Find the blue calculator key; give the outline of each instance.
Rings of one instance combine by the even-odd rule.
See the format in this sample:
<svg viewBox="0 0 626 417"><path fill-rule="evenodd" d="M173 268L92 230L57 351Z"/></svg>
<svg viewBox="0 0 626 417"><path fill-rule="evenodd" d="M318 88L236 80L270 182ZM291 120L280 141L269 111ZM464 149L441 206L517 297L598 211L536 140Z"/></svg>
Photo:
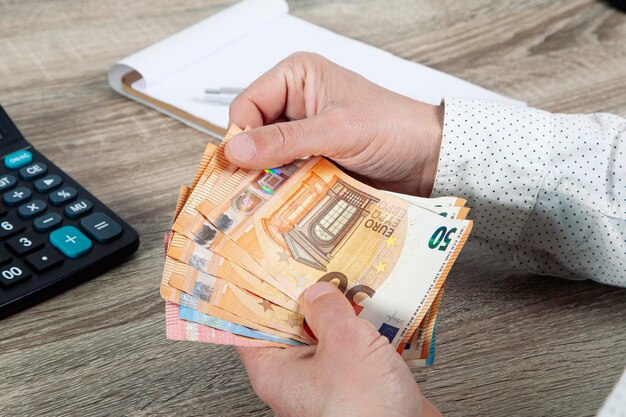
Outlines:
<svg viewBox="0 0 626 417"><path fill-rule="evenodd" d="M93 206L92 202L86 199L80 199L66 206L64 210L66 216L73 219L77 218L84 215L88 213L92 210Z"/></svg>
<svg viewBox="0 0 626 417"><path fill-rule="evenodd" d="M0 178L0 191L8 189L12 187L16 184L16 178L12 175L5 175L1 177Z"/></svg>
<svg viewBox="0 0 626 417"><path fill-rule="evenodd" d="M32 193L28 188L22 187L18 187L13 190L8 192L3 195L3 199L4 203L10 206L16 205L22 202L27 200L31 197Z"/></svg>
<svg viewBox="0 0 626 417"><path fill-rule="evenodd" d="M44 215L37 218L33 221L33 225L34 229L40 232L44 232L48 231L57 226L62 222L62 217L60 214L52 212Z"/></svg>
<svg viewBox="0 0 626 417"><path fill-rule="evenodd" d="M42 193L56 188L61 185L63 181L61 177L57 175L52 174L38 180L34 183L34 187L36 191Z"/></svg>
<svg viewBox="0 0 626 417"><path fill-rule="evenodd" d="M22 179L27 181L31 181L40 177L46 174L48 167L43 163L37 162L30 165L24 167L19 170L19 174Z"/></svg>
<svg viewBox="0 0 626 417"><path fill-rule="evenodd" d="M11 169L17 169L29 164L32 162L33 157L31 152L26 150L22 150L11 153L4 158L4 164L6 168Z"/></svg>
<svg viewBox="0 0 626 417"><path fill-rule="evenodd" d="M46 210L47 204L43 201L38 199L24 204L18 208L18 212L19 216L25 219L29 219L34 217L40 214Z"/></svg>
<svg viewBox="0 0 626 417"><path fill-rule="evenodd" d="M67 186L53 192L49 196L49 200L53 205L58 206L63 204L74 199L77 195L77 190L72 187Z"/></svg>
<svg viewBox="0 0 626 417"><path fill-rule="evenodd" d="M51 244L67 257L72 258L77 258L87 253L92 248L92 241L74 226L64 226L50 233L49 238Z"/></svg>

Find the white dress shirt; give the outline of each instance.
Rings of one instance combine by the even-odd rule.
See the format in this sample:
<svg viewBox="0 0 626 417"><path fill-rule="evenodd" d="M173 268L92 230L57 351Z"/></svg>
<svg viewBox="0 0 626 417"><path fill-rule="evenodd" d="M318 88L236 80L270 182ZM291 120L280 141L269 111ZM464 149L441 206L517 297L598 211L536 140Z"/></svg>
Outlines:
<svg viewBox="0 0 626 417"><path fill-rule="evenodd" d="M531 273L574 279L591 279L601 283L626 287L626 119L610 114L575 115L550 113L532 108L518 107L481 100L446 98L442 144L433 196L453 195L466 198L474 216L473 236L496 253L506 256ZM626 413L626 371L599 413L599 417L624 417Z"/></svg>
<svg viewBox="0 0 626 417"><path fill-rule="evenodd" d="M446 98L442 144L433 196L454 195L467 199L475 220L472 236L532 273L576 279L590 279L607 284L626 287L626 118L604 113L585 115L554 114L532 108L511 106L485 100Z"/></svg>

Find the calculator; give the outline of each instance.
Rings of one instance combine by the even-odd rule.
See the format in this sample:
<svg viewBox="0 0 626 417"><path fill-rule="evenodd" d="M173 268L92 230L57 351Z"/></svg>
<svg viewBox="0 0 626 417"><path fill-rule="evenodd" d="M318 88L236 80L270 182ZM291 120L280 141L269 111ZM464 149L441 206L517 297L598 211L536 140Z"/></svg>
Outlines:
<svg viewBox="0 0 626 417"><path fill-rule="evenodd" d="M139 237L136 231L73 179L35 149L21 134L2 107L0 108L0 319L103 272L120 263L138 249Z"/></svg>

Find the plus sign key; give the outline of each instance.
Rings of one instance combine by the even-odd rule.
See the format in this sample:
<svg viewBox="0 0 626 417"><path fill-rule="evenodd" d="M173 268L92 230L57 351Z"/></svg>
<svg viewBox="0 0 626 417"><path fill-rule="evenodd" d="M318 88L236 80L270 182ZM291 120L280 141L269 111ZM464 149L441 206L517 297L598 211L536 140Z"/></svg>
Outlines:
<svg viewBox="0 0 626 417"><path fill-rule="evenodd" d="M72 258L77 258L87 253L92 248L92 241L74 226L64 226L50 233L49 238L51 244L67 257Z"/></svg>

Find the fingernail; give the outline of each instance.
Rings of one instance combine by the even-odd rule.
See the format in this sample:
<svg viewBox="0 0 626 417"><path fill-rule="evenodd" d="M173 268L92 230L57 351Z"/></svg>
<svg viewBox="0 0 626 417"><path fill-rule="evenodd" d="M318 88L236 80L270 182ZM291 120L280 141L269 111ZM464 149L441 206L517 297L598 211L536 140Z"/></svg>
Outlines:
<svg viewBox="0 0 626 417"><path fill-rule="evenodd" d="M254 159L256 154L256 148L254 142L251 137L246 134L238 134L231 139L228 144L229 151L234 158L242 162L246 162L250 161Z"/></svg>
<svg viewBox="0 0 626 417"><path fill-rule="evenodd" d="M305 302L310 303L322 296L334 292L338 289L333 285L327 282L319 282L306 289L304 296Z"/></svg>

